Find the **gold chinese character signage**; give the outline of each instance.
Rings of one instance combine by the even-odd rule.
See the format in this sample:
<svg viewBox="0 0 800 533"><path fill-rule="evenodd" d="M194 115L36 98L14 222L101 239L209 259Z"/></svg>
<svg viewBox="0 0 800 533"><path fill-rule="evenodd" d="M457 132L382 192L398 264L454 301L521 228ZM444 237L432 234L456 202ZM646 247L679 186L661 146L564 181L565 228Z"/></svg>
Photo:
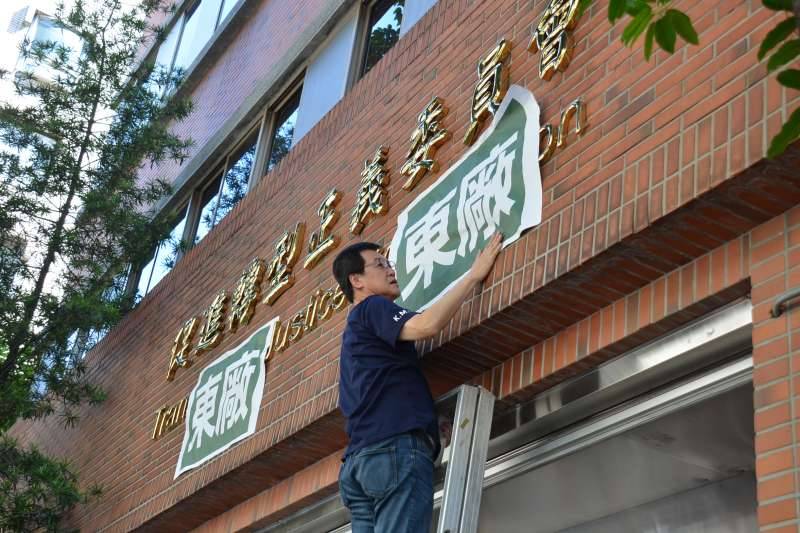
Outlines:
<svg viewBox="0 0 800 533"><path fill-rule="evenodd" d="M304 268L309 269L313 268L325 255L338 246L339 240L337 236L333 235L331 231L333 226L339 218L339 214L336 208L341 199L342 194L334 188L328 195L319 207L318 212L320 219L320 228L318 232L313 232L309 240L308 253L304 261Z"/></svg>
<svg viewBox="0 0 800 533"><path fill-rule="evenodd" d="M191 353L191 342L198 324L197 318L193 317L185 322L179 331L174 341L168 367L167 381L172 381L178 368L187 368L192 365Z"/></svg>
<svg viewBox="0 0 800 533"><path fill-rule="evenodd" d="M449 138L449 133L439 125L439 120L449 112L439 97L434 97L424 110L419 114L417 127L411 136L411 147L406 156L406 160L401 168L400 173L408 177L402 188L410 191L428 171L433 172L438 171L438 165L433 158L438 147Z"/></svg>
<svg viewBox="0 0 800 533"><path fill-rule="evenodd" d="M564 71L570 63L574 43L570 32L576 26L579 12L579 0L550 0L537 25L528 48L532 53L540 52L539 77L545 80L550 80L556 71Z"/></svg>
<svg viewBox="0 0 800 533"><path fill-rule="evenodd" d="M385 214L388 210L388 194L386 189L390 180L388 171L384 166L387 159L388 149L381 145L377 150L371 161L365 161L355 207L352 212L350 223L350 230L352 234L359 235L374 216Z"/></svg>
<svg viewBox="0 0 800 533"><path fill-rule="evenodd" d="M509 86L509 61L512 44L504 39L479 59L469 112L470 122L463 141L473 148L400 215L391 253L386 249L383 254L398 263L397 276L404 290L400 302L409 307L423 309L450 285L450 276L469 270L474 252L499 227L509 243L526 229L541 222L541 177L535 156L537 127L540 165L566 146L572 131L580 137L586 129L586 104L578 97L561 113L559 124L539 126L539 109L532 95L523 87ZM206 447L216 453L245 434L243 428L229 439L229 426L245 424L229 405L241 405L251 376L265 371L255 365L301 340L349 303L339 287L313 289L307 304L281 321L279 316L258 330L260 357L255 359L242 345L222 357L233 356L224 372L213 366L222 360L218 359L201 371L200 385L189 399L157 410L152 438L156 440L185 421L189 440L185 440L179 472L207 460ZM174 340L169 359L167 381L173 381L179 368L191 367L193 360L220 345L226 332L249 325L259 301L272 306L295 282L294 270L305 245L305 223L299 222L277 240L271 259L255 257L243 271L233 291L220 290L200 317L193 317L182 324ZM556 71L564 71L570 62L573 45L571 34L579 15L579 0L549 0L527 48L540 53L539 76L548 81ZM434 96L419 114L400 173L406 178L401 188L411 192L428 172L437 172L436 150L451 137L441 123L449 112L442 99ZM386 167L388 149L381 145L364 165L349 222L350 233L360 235L373 218L388 213L389 171ZM310 270L341 243L333 229L340 217L341 191L331 189L318 207L319 228L310 235L303 267ZM184 460L184 453L197 455Z"/></svg>
<svg viewBox="0 0 800 533"><path fill-rule="evenodd" d="M271 305L276 302L279 297L294 284L293 268L299 258L305 234L305 223L297 223L294 230L285 232L275 245L275 252L270 262L266 273L267 281L267 288L264 303Z"/></svg>
<svg viewBox="0 0 800 533"><path fill-rule="evenodd" d="M476 139L483 122L498 109L507 91L509 76L509 71L505 64L511 50L511 44L504 39L478 63L478 74L479 80L474 89L470 114L470 125L464 139L465 144L472 145Z"/></svg>
<svg viewBox="0 0 800 533"><path fill-rule="evenodd" d="M199 340L196 349L197 353L207 351L217 346L220 342L222 338L224 330L224 317L227 300L227 293L222 289L216 296L209 307L204 313L203 318L203 324L199 336Z"/></svg>
<svg viewBox="0 0 800 533"><path fill-rule="evenodd" d="M236 331L238 326L248 324L254 312L255 305L258 299L260 292L260 286L264 273L264 263L258 258L254 258L242 274L234 291L231 301L229 318L229 330Z"/></svg>

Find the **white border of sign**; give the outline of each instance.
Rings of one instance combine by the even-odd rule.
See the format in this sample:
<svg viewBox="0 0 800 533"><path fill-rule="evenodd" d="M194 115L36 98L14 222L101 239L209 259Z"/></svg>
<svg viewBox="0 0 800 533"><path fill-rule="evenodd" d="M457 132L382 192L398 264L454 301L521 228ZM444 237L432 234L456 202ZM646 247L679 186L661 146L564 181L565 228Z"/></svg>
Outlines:
<svg viewBox="0 0 800 533"><path fill-rule="evenodd" d="M184 435L174 477L174 480L183 473L211 460L219 455L240 441L250 436L255 432L266 380L266 367L261 371L251 398L251 405L256 406L255 413L250 416L247 432L241 435L213 453L213 454L193 463L180 468L185 450L190 436L188 431L189 415L192 411L195 389L202 379L207 369L220 360L229 356L248 342L256 335L266 328L271 328L261 352L262 365L266 363L272 344L272 340L279 317L275 316L271 321L259 328L235 347L227 351L208 364L198 376L197 381L190 394L186 412L187 416L184 425Z"/></svg>

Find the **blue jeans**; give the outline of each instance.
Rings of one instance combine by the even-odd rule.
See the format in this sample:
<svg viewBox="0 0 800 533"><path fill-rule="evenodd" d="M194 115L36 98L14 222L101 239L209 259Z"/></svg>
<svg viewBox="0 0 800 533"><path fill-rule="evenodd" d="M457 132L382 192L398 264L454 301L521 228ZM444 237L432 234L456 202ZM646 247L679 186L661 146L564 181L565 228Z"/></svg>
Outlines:
<svg viewBox="0 0 800 533"><path fill-rule="evenodd" d="M433 460L431 447L421 435L404 433L366 447L347 457L340 470L339 483L341 498L350 511L352 533L427 533L430 529L433 501Z"/></svg>

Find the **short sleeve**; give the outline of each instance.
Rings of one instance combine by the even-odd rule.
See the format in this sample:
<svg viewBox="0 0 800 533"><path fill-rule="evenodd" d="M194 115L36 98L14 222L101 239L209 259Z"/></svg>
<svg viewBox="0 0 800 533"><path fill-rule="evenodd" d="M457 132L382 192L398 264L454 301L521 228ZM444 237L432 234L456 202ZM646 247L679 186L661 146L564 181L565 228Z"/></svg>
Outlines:
<svg viewBox="0 0 800 533"><path fill-rule="evenodd" d="M399 306L387 298L382 296L370 296L364 301L365 307L363 311L363 319L368 328L379 338L394 348L395 348L401 331L403 326L407 321L418 313L409 310Z"/></svg>

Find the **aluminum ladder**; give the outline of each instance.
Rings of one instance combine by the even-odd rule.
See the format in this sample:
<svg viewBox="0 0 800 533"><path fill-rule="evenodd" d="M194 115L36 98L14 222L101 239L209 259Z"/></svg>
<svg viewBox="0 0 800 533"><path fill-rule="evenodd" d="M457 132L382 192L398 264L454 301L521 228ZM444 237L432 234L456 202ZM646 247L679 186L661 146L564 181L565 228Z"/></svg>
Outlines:
<svg viewBox="0 0 800 533"><path fill-rule="evenodd" d="M470 385L461 385L458 389L454 415L449 457L446 466L441 506L437 529L437 533L477 533L479 513L495 398L493 394L482 387Z"/></svg>

